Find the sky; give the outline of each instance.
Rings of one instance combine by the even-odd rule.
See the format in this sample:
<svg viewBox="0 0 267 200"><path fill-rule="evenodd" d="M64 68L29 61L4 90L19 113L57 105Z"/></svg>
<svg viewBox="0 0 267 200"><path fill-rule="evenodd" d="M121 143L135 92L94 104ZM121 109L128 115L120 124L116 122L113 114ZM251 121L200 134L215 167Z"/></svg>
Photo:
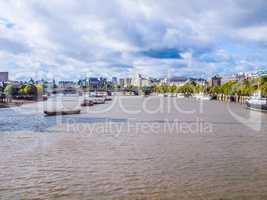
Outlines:
<svg viewBox="0 0 267 200"><path fill-rule="evenodd" d="M225 75L230 75L234 73L267 69L267 0L222 0L218 1L202 0L84 0L1 0L0 5L0 71L9 71L11 78L21 80L32 78L41 79L73 80L86 77L99 76L110 77L114 76L121 77L130 76L140 72L143 76L155 77L188 76L193 77L208 77L216 74Z"/></svg>

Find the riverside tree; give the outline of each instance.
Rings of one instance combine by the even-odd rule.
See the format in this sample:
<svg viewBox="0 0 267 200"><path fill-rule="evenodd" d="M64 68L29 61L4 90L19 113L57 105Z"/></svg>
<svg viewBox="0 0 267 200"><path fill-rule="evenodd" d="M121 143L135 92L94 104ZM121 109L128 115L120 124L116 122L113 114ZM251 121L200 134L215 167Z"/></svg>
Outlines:
<svg viewBox="0 0 267 200"><path fill-rule="evenodd" d="M11 101L11 99L15 94L16 96L16 88L12 85L7 85L4 90L4 94L5 94L9 101Z"/></svg>

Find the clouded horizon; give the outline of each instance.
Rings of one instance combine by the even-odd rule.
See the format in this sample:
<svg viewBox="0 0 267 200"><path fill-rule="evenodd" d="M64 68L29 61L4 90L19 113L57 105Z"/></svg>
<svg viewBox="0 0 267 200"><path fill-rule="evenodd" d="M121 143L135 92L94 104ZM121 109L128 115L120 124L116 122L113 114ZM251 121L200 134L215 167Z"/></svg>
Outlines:
<svg viewBox="0 0 267 200"><path fill-rule="evenodd" d="M104 76L108 77L115 76L121 77L139 73L153 77L178 76L204 77L216 74L229 75L237 72L261 70L266 70L267 62L267 0L224 0L220 1L200 0L168 0L164 1L156 0L111 0L107 1L95 0L84 1L80 0L8 0L0 2L0 71L9 71L12 78L21 79L40 78L77 79L89 76Z"/></svg>

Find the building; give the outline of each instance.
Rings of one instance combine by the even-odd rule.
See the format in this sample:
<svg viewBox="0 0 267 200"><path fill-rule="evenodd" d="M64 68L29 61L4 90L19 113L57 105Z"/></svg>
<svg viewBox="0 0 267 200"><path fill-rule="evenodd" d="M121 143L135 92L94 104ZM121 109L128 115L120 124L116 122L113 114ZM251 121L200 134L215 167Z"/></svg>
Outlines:
<svg viewBox="0 0 267 200"><path fill-rule="evenodd" d="M149 80L152 86L153 85L157 85L161 83L161 79L151 78Z"/></svg>
<svg viewBox="0 0 267 200"><path fill-rule="evenodd" d="M151 83L149 79L145 78L140 74L137 74L132 80L132 85L139 88L146 87L152 86L151 85Z"/></svg>
<svg viewBox="0 0 267 200"><path fill-rule="evenodd" d="M190 78L190 81L192 81L199 85L206 86L207 85L207 81L205 79L201 78Z"/></svg>
<svg viewBox="0 0 267 200"><path fill-rule="evenodd" d="M120 78L119 81L119 85L122 87L124 87L125 84L125 80L122 78Z"/></svg>
<svg viewBox="0 0 267 200"><path fill-rule="evenodd" d="M88 81L89 83L89 87L92 89L97 89L99 86L100 82L98 78L91 77L91 79L90 77Z"/></svg>
<svg viewBox="0 0 267 200"><path fill-rule="evenodd" d="M242 81L248 79L248 77L246 73L238 73L234 75L233 74L233 78L234 80L240 82L238 81Z"/></svg>
<svg viewBox="0 0 267 200"><path fill-rule="evenodd" d="M125 82L126 87L130 87L132 84L132 79L131 78L127 78L126 77Z"/></svg>
<svg viewBox="0 0 267 200"><path fill-rule="evenodd" d="M112 84L117 84L118 82L118 81L117 77L112 77Z"/></svg>
<svg viewBox="0 0 267 200"><path fill-rule="evenodd" d="M74 82L72 81L59 81L58 86L60 88L66 89L69 88L74 88L76 86Z"/></svg>
<svg viewBox="0 0 267 200"><path fill-rule="evenodd" d="M9 80L8 75L9 75L8 72L0 72L0 82L5 82Z"/></svg>
<svg viewBox="0 0 267 200"><path fill-rule="evenodd" d="M106 87L107 85L107 78L100 77L99 82L99 87L102 88Z"/></svg>
<svg viewBox="0 0 267 200"><path fill-rule="evenodd" d="M185 77L174 77L166 80L165 81L166 83L170 85L174 85L178 86L178 87L183 85L190 81L191 80Z"/></svg>
<svg viewBox="0 0 267 200"><path fill-rule="evenodd" d="M211 78L210 84L212 87L221 86L222 78L217 75L215 75L215 76Z"/></svg>

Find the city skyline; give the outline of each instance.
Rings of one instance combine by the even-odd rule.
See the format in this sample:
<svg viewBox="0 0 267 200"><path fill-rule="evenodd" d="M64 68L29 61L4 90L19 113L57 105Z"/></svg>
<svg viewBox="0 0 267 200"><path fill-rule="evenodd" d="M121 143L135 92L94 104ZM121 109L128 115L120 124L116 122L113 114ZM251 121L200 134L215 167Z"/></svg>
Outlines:
<svg viewBox="0 0 267 200"><path fill-rule="evenodd" d="M147 76L160 78L175 76L198 77L205 76L209 77L216 74L229 75L240 72L266 70L267 36L266 10L267 4L264 0L248 1L230 1L211 2L206 0L198 1L168 1L164 2L156 1L130 1L112 0L104 4L98 1L92 1L88 2L80 1L4 1L0 3L0 71L10 71L11 79L18 80L26 80L32 77L37 79L58 77L59 80L77 80L86 77L127 77L139 73Z"/></svg>

